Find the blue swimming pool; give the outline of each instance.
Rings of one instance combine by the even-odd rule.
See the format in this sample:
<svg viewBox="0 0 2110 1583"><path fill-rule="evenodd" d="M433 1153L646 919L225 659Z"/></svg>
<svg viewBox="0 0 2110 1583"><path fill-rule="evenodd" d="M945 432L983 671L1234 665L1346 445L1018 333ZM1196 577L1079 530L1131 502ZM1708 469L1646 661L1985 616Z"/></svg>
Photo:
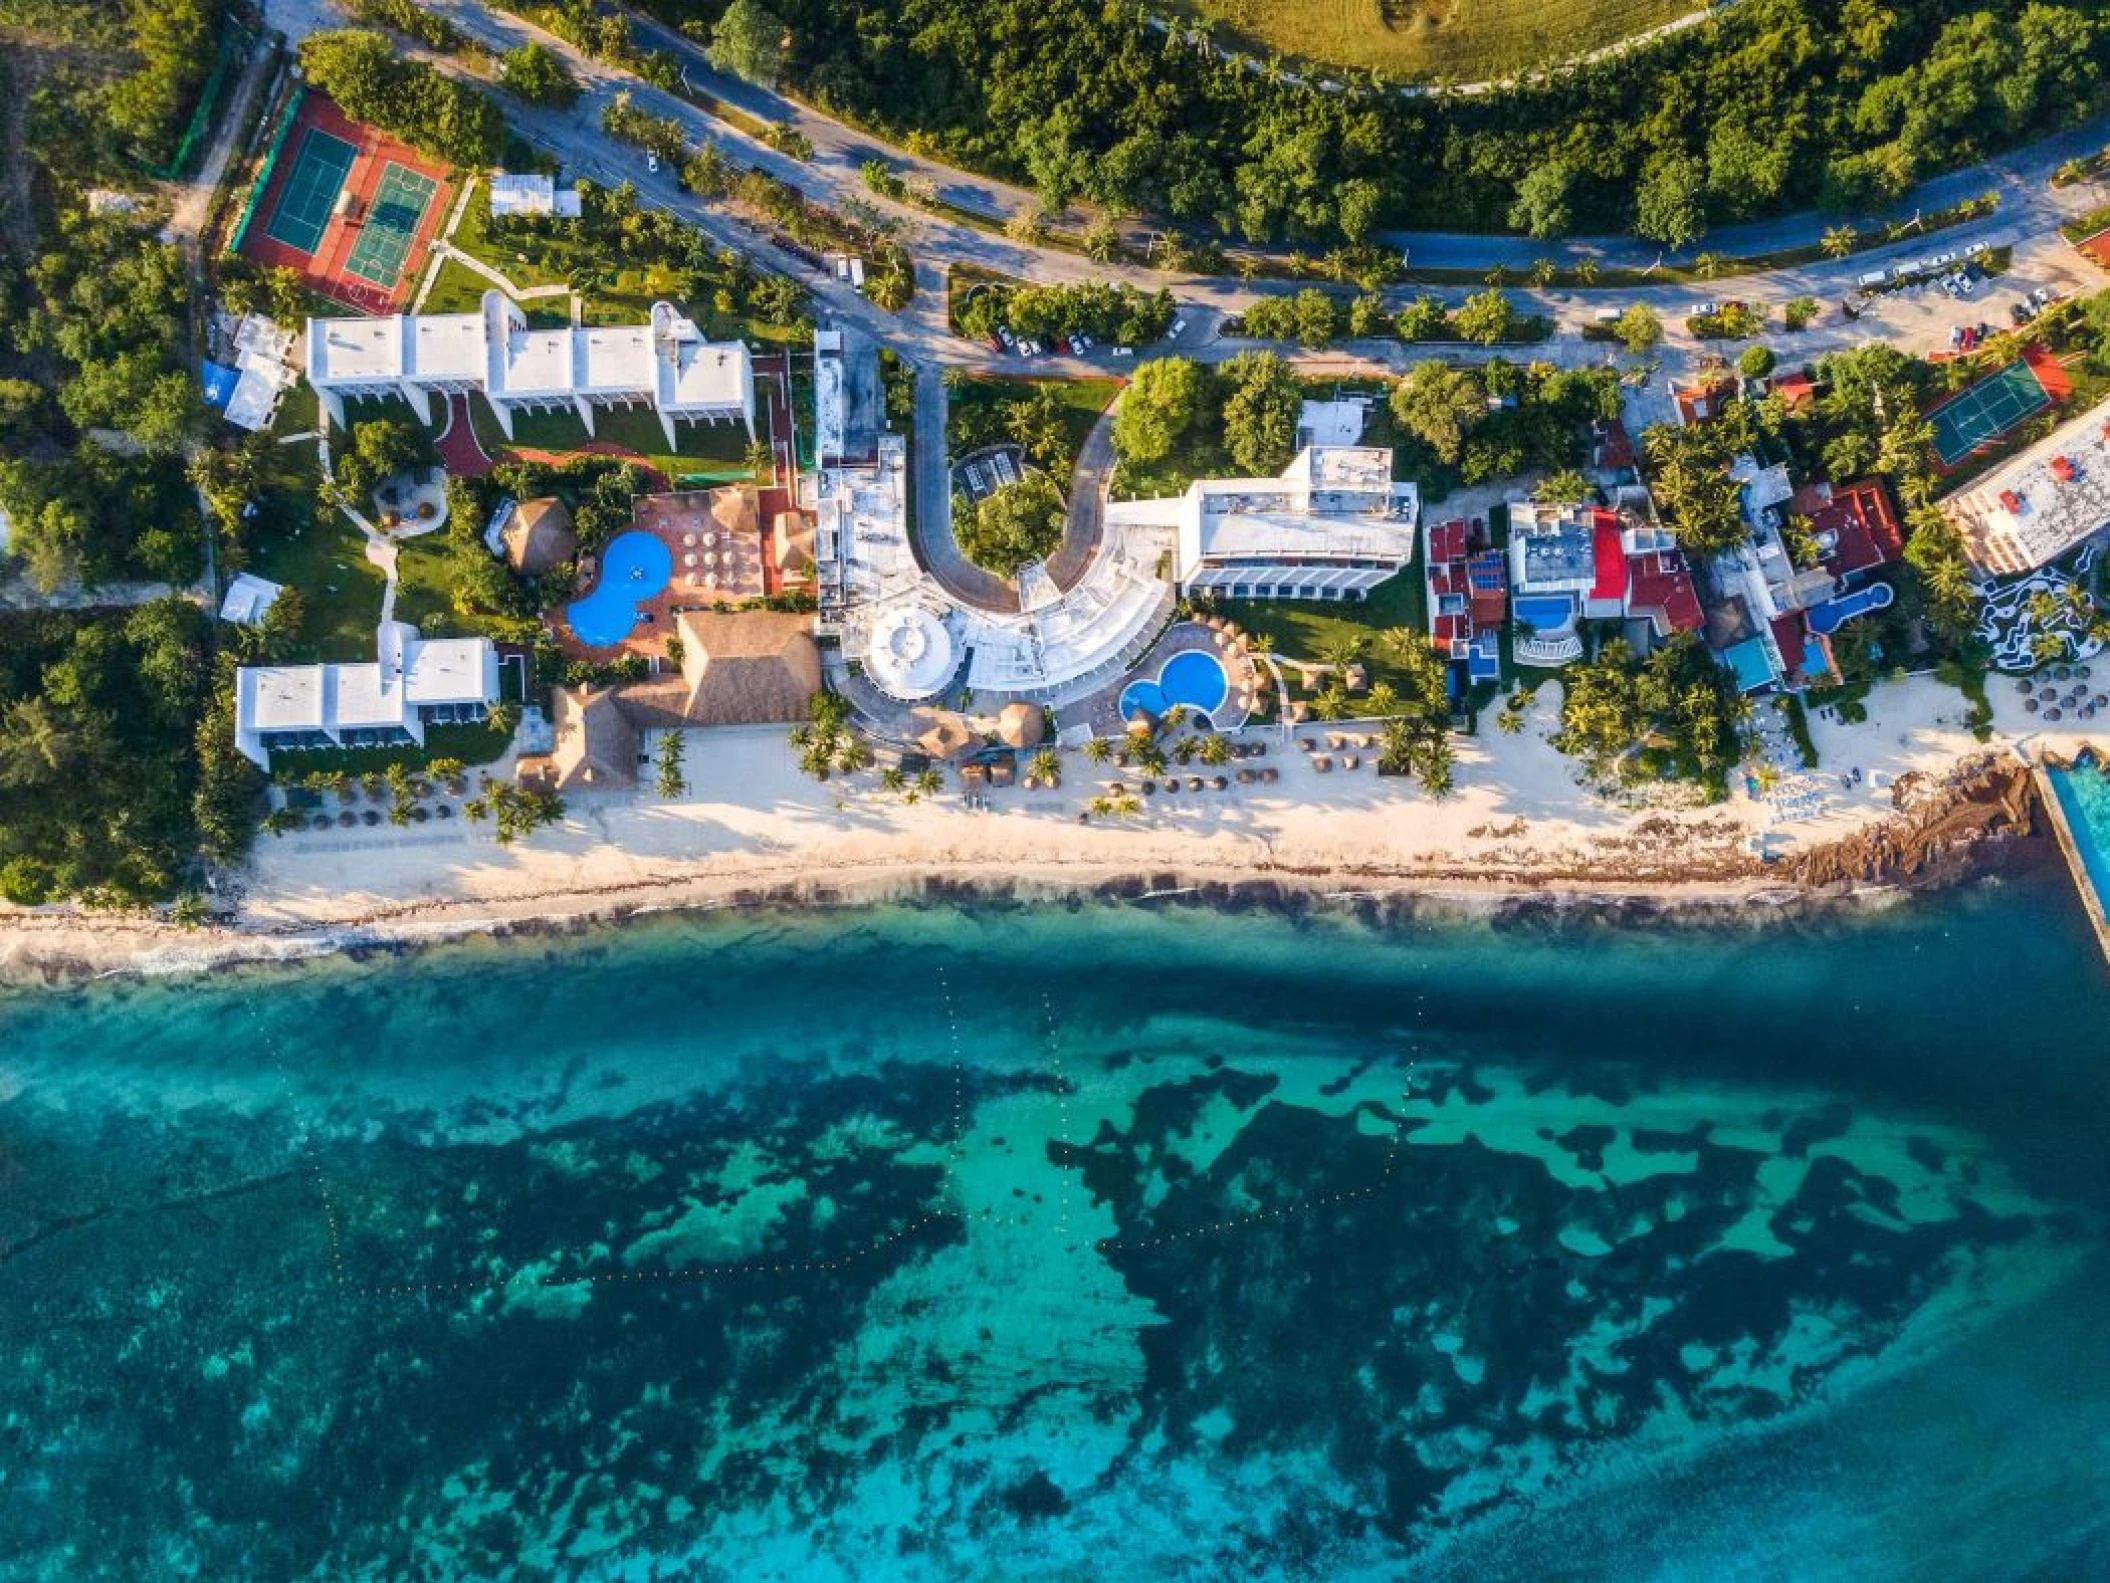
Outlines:
<svg viewBox="0 0 2110 1583"><path fill-rule="evenodd" d="M1514 620L1529 627L1538 635L1551 636L1570 624L1576 611L1575 601L1564 595L1517 596L1511 605Z"/></svg>
<svg viewBox="0 0 2110 1583"><path fill-rule="evenodd" d="M1806 617L1810 630L1820 635L1829 636L1850 620L1868 611L1887 608L1896 597L1890 585L1879 582L1840 598L1831 600L1808 609Z"/></svg>
<svg viewBox="0 0 2110 1583"><path fill-rule="evenodd" d="M632 530L618 535L603 550L599 577L592 593L566 607L566 624L580 643L591 648L613 647L626 638L638 623L638 606L663 591L671 579L672 551L653 534Z"/></svg>
<svg viewBox="0 0 2110 1583"><path fill-rule="evenodd" d="M2097 910L2110 900L2110 776L2085 752L2070 769L2047 768L2046 772L2095 893Z"/></svg>
<svg viewBox="0 0 2110 1583"><path fill-rule="evenodd" d="M1120 696L1119 709L1125 720L1140 709L1156 720L1176 706L1195 714L1211 717L1224 706L1230 691L1227 675L1219 659L1206 651L1190 650L1174 655L1163 664L1156 679L1139 679L1126 685Z"/></svg>

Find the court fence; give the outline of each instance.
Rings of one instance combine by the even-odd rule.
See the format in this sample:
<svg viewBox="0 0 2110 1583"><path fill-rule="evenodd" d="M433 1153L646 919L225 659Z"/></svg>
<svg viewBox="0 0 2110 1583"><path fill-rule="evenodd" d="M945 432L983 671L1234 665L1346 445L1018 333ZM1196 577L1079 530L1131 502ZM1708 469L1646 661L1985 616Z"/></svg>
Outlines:
<svg viewBox="0 0 2110 1583"><path fill-rule="evenodd" d="M297 120L307 92L305 84L295 84L260 166L248 199L230 237L226 251L230 253L238 251L244 241L264 194L268 190L285 142Z"/></svg>

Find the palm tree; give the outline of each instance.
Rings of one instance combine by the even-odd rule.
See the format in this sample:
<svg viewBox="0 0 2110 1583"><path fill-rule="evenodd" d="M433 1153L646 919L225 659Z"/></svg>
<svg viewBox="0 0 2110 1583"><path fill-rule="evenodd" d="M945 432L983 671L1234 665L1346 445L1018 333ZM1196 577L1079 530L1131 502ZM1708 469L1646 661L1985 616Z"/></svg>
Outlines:
<svg viewBox="0 0 2110 1583"><path fill-rule="evenodd" d="M1035 754L1030 762L1030 772L1043 786L1054 787L1061 785L1061 763L1059 754L1051 748L1043 748Z"/></svg>
<svg viewBox="0 0 2110 1583"><path fill-rule="evenodd" d="M923 770L917 777L917 789L924 794L935 796L943 789L943 776L941 771L933 766Z"/></svg>
<svg viewBox="0 0 2110 1583"><path fill-rule="evenodd" d="M1429 642L1427 635L1415 628L1400 626L1387 629L1379 634L1377 641L1382 652L1395 661L1404 664L1412 663Z"/></svg>
<svg viewBox="0 0 2110 1583"><path fill-rule="evenodd" d="M1315 658L1337 670L1344 671L1361 659L1365 650L1366 636L1353 628L1330 631L1315 647Z"/></svg>
<svg viewBox="0 0 2110 1583"><path fill-rule="evenodd" d="M1839 225L1825 229L1820 240L1820 248L1828 258L1841 259L1853 252L1858 240L1857 234L1851 226Z"/></svg>
<svg viewBox="0 0 2110 1583"><path fill-rule="evenodd" d="M883 790L890 794L899 795L907 787L907 774L899 765L890 765L881 772L880 783Z"/></svg>
<svg viewBox="0 0 2110 1583"><path fill-rule="evenodd" d="M1114 810L1114 804L1109 797L1102 795L1093 798L1087 805L1086 811L1093 817L1102 818L1110 816Z"/></svg>
<svg viewBox="0 0 2110 1583"><path fill-rule="evenodd" d="M1539 258L1532 263L1530 274L1534 285L1542 289L1552 285L1557 273L1557 267L1551 258Z"/></svg>
<svg viewBox="0 0 2110 1583"><path fill-rule="evenodd" d="M1512 706L1501 711L1497 717L1497 726L1502 733L1512 735L1521 733L1524 727L1524 716Z"/></svg>
<svg viewBox="0 0 2110 1583"><path fill-rule="evenodd" d="M1600 267L1595 258L1586 256L1578 260L1573 267L1573 272L1578 284L1585 286L1592 285L1599 277Z"/></svg>
<svg viewBox="0 0 2110 1583"><path fill-rule="evenodd" d="M1115 744L1111 738L1095 735L1084 744L1085 756L1095 765L1104 765L1114 756Z"/></svg>
<svg viewBox="0 0 2110 1583"><path fill-rule="evenodd" d="M1712 252L1703 252L1693 259L1693 268L1702 279L1711 280L1717 277L1726 265L1722 255Z"/></svg>
<svg viewBox="0 0 2110 1583"><path fill-rule="evenodd" d="M1227 763L1231 756L1230 744L1223 736L1212 733L1202 741L1198 755L1202 763L1214 767Z"/></svg>

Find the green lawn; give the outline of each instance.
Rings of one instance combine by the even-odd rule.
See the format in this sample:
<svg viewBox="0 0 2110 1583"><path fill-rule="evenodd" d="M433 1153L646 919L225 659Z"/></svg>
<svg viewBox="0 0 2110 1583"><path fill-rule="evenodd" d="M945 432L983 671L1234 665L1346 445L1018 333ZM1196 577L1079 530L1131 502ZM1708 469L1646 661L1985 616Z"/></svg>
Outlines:
<svg viewBox="0 0 2110 1583"><path fill-rule="evenodd" d="M1123 381L1114 378L1050 379L1007 377L969 377L949 392L949 408L956 425L962 414L991 409L998 410L1011 403L1033 397L1044 389L1054 390L1060 400L1062 421L1072 455L1080 450L1089 432L1123 387Z"/></svg>
<svg viewBox="0 0 2110 1583"><path fill-rule="evenodd" d="M670 453L657 415L646 409L606 410L596 413L595 432L589 435L577 416L567 412L520 413L514 417L514 439L508 441L484 398L472 395L469 402L477 433L486 450L494 456L511 445L570 453L597 439L628 447L672 481L684 474L713 474L716 482L739 481L753 477L745 461L749 441L743 425L677 425L678 447Z"/></svg>
<svg viewBox="0 0 2110 1583"><path fill-rule="evenodd" d="M444 260L421 311L430 314L472 313L479 311L483 296L493 284L457 259ZM533 328L563 328L570 323L569 297L537 298L520 304Z"/></svg>
<svg viewBox="0 0 2110 1583"><path fill-rule="evenodd" d="M1375 640L1385 630L1403 627L1427 635L1426 590L1416 563L1371 591L1363 601L1338 603L1292 600L1250 601L1219 601L1214 608L1250 632L1270 635L1278 654L1311 661L1328 641L1351 633L1364 640L1364 662L1373 681L1384 680L1401 687L1405 679Z"/></svg>

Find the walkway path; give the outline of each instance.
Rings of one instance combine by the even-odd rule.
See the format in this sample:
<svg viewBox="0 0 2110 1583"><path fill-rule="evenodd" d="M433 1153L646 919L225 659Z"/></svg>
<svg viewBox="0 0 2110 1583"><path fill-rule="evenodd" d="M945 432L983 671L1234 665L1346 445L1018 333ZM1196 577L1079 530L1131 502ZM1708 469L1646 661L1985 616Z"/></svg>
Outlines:
<svg viewBox="0 0 2110 1583"><path fill-rule="evenodd" d="M457 476L480 477L488 475L495 465L494 459L484 450L476 433L466 393L454 393L448 397L446 426L435 441L435 448L447 472Z"/></svg>

